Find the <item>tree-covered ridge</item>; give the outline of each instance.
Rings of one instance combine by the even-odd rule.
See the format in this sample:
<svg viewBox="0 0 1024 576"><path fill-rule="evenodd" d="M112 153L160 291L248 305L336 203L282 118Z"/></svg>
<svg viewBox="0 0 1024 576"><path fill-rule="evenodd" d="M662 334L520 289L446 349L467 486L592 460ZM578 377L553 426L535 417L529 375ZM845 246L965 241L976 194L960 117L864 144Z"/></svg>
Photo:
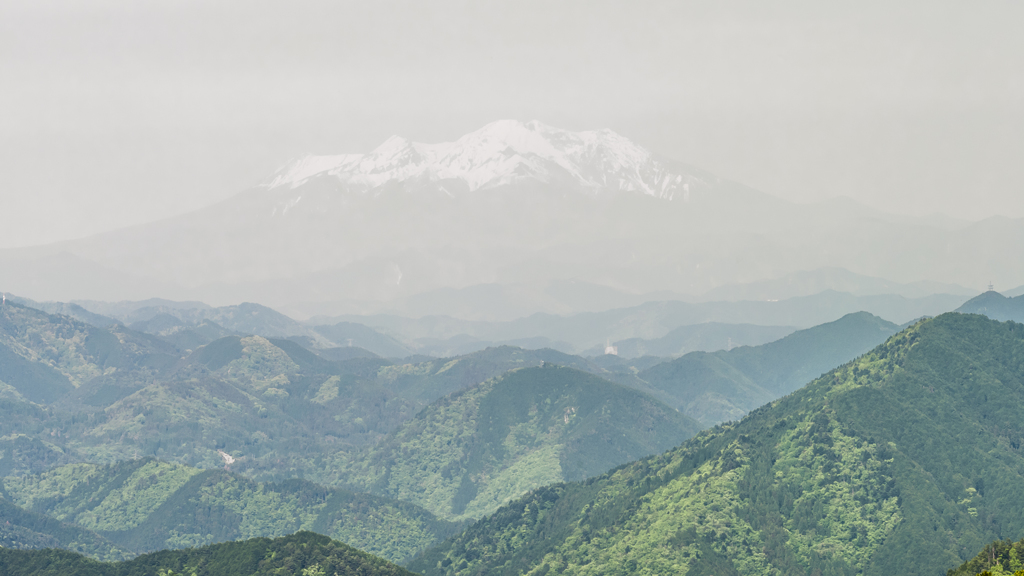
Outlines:
<svg viewBox="0 0 1024 576"><path fill-rule="evenodd" d="M453 393L519 368L536 367L546 363L570 367L605 376L605 370L586 359L549 349L528 350L512 346L498 346L458 357L442 358L383 367L378 372L377 379L381 384L405 397L413 398L425 404Z"/></svg>
<svg viewBox="0 0 1024 576"><path fill-rule="evenodd" d="M1013 297L1006 297L999 293L991 290L973 298L962 305L956 310L957 312L983 314L993 319L1002 321L1009 320L1024 322L1024 295Z"/></svg>
<svg viewBox="0 0 1024 576"><path fill-rule="evenodd" d="M648 395L571 368L548 365L536 368L522 368L437 401L359 457L338 463L339 478L350 485L422 505L442 517L454 519L479 518L513 498L539 486L596 475L608 469L676 445L695 434L700 425Z"/></svg>
<svg viewBox="0 0 1024 576"><path fill-rule="evenodd" d="M0 358L4 361L0 370L0 380L17 390L23 397L36 402L52 402L88 381L101 378L116 379L126 372L132 372L144 378L151 378L181 356L173 346L154 337L130 331L119 325L102 328L94 327L66 316L52 315L14 303L8 303L0 309Z"/></svg>
<svg viewBox="0 0 1024 576"><path fill-rule="evenodd" d="M98 533L122 549L137 553L167 548L182 548L235 539L283 535L299 530L313 530L391 560L400 561L456 532L460 525L442 521L418 506L381 497L327 488L297 479L280 483L259 483L226 471L200 469L148 459L110 465L76 464L61 467L36 475L3 479L4 496L31 513L46 515L74 527ZM91 555L92 549L74 548ZM53 546L70 547L58 542Z"/></svg>
<svg viewBox="0 0 1024 576"><path fill-rule="evenodd" d="M427 574L625 574L934 575L962 562L987 542L1024 533L1024 387L1024 326L969 315L947 314L909 327L867 354L827 374L798 391L751 413L738 423L719 426L666 453L625 466L597 479L542 488L510 504L410 564L410 569Z"/></svg>
<svg viewBox="0 0 1024 576"><path fill-rule="evenodd" d="M15 549L31 549L56 548L73 551L101 560L112 561L130 558L134 554L115 545L107 539L92 531L62 522L46 515L34 513L17 506L4 498L0 498L0 548Z"/></svg>
<svg viewBox="0 0 1024 576"><path fill-rule="evenodd" d="M104 563L68 551L51 549L33 551L0 549L0 573L10 576L280 576L411 576L410 572L396 565L321 535L301 530L294 534L273 539L257 538L181 550L155 552L122 562Z"/></svg>
<svg viewBox="0 0 1024 576"><path fill-rule="evenodd" d="M104 463L147 456L202 467L217 467L225 461L218 449L236 459L231 468L262 480L302 476L321 482L338 482L337 474L326 473L322 455L351 453L380 439L430 402L513 369L553 360L587 367L587 360L549 350L527 351L511 347L497 348L462 357L395 365L387 360L363 358L334 362L319 356L292 341L229 334L188 353L154 336L138 333L117 324L101 328L13 303L4 308L0 324L0 475L37 473L55 465L84 461Z"/></svg>
<svg viewBox="0 0 1024 576"><path fill-rule="evenodd" d="M112 462L146 455L210 468L223 464L222 450L237 459L234 468L264 479L316 475L322 464L316 455L357 447L379 438L415 413L420 404L400 398L375 381L377 365L368 372L361 362L342 363L326 361L289 341L269 341L260 337L226 337L188 355L173 349L174 354L138 353L134 341L146 342L153 337L132 332L119 325L104 330L13 304L5 307L0 339L20 344L18 350L0 340L0 475L39 472L54 465L79 461ZM76 388L66 373L88 374ZM157 348L171 346L156 339Z"/></svg>
<svg viewBox="0 0 1024 576"><path fill-rule="evenodd" d="M1024 576L1024 540L1014 542L1010 540L994 541L986 546L983 551L957 568L948 570L946 576Z"/></svg>
<svg viewBox="0 0 1024 576"><path fill-rule="evenodd" d="M684 413L709 425L737 419L749 411L795 390L823 373L849 361L870 350L898 331L898 326L865 312L848 314L836 321L797 331L778 340L758 346L746 346L714 352L694 352L640 371L637 375L641 387L649 388L653 394Z"/></svg>
<svg viewBox="0 0 1024 576"><path fill-rule="evenodd" d="M516 369L552 363L579 369L648 393L705 422L734 417L779 395L763 381L784 376L789 378L837 358L849 358L851 345L862 346L861 332L880 339L879 319L863 313L826 326L832 337L811 336L817 353L797 355L789 343L801 333L765 347L733 349L723 356L701 354L684 358L696 369L651 369L652 359L627 360L616 358L587 359L550 350L525 350L505 345L454 358L424 359L402 364L374 357L332 361L290 340L231 334L189 351L117 324L101 327L9 303L0 322L0 475L37 473L57 465L83 461L105 463L147 456L207 468L222 466L226 454L234 459L231 469L262 481L301 476L322 484L346 484L324 457L326 453L338 464L381 440L433 401ZM834 348L846 356L830 355Z"/></svg>

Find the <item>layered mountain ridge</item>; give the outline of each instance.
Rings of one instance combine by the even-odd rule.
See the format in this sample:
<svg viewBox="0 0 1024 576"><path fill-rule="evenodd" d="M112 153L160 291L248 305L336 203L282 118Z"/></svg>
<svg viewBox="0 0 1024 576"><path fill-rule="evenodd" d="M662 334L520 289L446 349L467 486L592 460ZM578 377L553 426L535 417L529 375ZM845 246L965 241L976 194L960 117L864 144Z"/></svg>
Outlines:
<svg viewBox="0 0 1024 576"><path fill-rule="evenodd" d="M827 373L796 392L752 412L740 422L718 426L661 455L633 463L586 482L555 485L531 492L413 561L408 567L429 576L573 574L804 575L936 575L969 559L989 541L1019 537L1024 531L1020 510L1024 499L1024 460L1021 453L1024 388L1020 368L1024 352L1024 331L1020 324L998 322L976 315L950 313L912 325L865 355Z"/></svg>

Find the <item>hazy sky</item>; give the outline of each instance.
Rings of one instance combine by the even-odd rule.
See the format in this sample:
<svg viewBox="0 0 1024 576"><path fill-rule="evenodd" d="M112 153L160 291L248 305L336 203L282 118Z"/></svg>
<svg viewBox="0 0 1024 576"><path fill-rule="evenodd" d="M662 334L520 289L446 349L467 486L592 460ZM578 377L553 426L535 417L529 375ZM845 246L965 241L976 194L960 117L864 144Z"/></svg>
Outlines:
<svg viewBox="0 0 1024 576"><path fill-rule="evenodd" d="M79 1L55 2L0 1L0 247L52 241L143 222L201 207L256 185L289 159L306 153L366 152L394 133L424 142L450 140L498 118L534 119L569 129L611 128L651 149L793 201L810 201L845 195L884 210L923 215L938 212L974 220L993 215L1024 216L1024 3L1015 0L962 2L763 2L451 2Z"/></svg>

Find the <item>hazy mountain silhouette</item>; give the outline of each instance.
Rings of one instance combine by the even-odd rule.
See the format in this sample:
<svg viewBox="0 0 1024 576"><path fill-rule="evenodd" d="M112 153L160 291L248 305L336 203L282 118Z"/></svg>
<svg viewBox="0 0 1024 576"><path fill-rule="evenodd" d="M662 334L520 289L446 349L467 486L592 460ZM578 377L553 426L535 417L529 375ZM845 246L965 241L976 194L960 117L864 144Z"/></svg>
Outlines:
<svg viewBox="0 0 1024 576"><path fill-rule="evenodd" d="M301 158L261 186L194 213L52 246L0 251L0 286L37 299L116 298L160 296L216 302L255 301L274 306L301 305L311 311L345 301L348 311L382 311L380 303L437 290L491 284L524 284L551 307L567 299L546 292L552 282L574 281L610 288L627 296L619 306L633 304L629 295L663 292L698 295L720 286L755 283L805 271L843 269L893 285L893 293L915 295L934 290L961 292L980 278L1014 286L1024 282L1024 273L1000 264L1024 256L1024 221L998 218L976 223L947 223L887 215L844 201L804 205L790 203L688 166L658 157L611 131L573 133L530 122L499 121L448 144L419 144L393 137L371 153ZM846 280L834 279L816 285L841 290ZM987 246L1001 245L998 257Z"/></svg>

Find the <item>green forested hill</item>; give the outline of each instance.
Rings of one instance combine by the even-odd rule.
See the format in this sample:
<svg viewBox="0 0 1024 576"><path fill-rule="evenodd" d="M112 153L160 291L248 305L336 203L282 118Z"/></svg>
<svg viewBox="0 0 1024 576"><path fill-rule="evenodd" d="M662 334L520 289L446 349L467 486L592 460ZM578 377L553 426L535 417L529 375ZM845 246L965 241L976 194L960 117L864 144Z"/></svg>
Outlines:
<svg viewBox="0 0 1024 576"><path fill-rule="evenodd" d="M987 576L1016 576L1024 574L1024 539L1014 542L1010 540L991 542L976 556L955 569L947 570L947 576L976 576L980 574Z"/></svg>
<svg viewBox="0 0 1024 576"><path fill-rule="evenodd" d="M291 535L273 539L259 538L183 550L154 552L124 562L104 563L73 553L61 550L18 550L0 549L0 572L6 576L163 576L177 575L208 576L412 576L410 572L396 565L321 535L308 532L298 532Z"/></svg>
<svg viewBox="0 0 1024 576"><path fill-rule="evenodd" d="M403 396L426 404L452 393L501 375L513 369L539 366L545 362L579 369L600 374L604 371L583 358L548 349L528 350L512 346L498 346L458 357L433 359L411 364L389 366L380 370L378 380L381 384Z"/></svg>
<svg viewBox="0 0 1024 576"><path fill-rule="evenodd" d="M839 320L796 332L773 342L757 346L746 346L711 353L694 352L640 371L637 376L654 394L684 413L709 425L739 418L748 411L789 393L825 372L866 352L898 331L898 326L865 312L847 314Z"/></svg>
<svg viewBox="0 0 1024 576"><path fill-rule="evenodd" d="M137 379L152 378L179 359L180 355L175 347L154 337L129 330L116 324L107 328L97 328L66 316L50 314L10 302L0 309L0 342L7 356L13 354L50 372L46 377L48 390L58 385L56 374L63 376L61 392L65 392L67 385L77 387L88 381L103 377L130 373ZM32 377L24 372L28 368L19 368L0 375L4 382L26 397L33 396ZM48 393L34 401L53 401L53 395Z"/></svg>
<svg viewBox="0 0 1024 576"><path fill-rule="evenodd" d="M438 515L454 519L475 518L491 512L505 502L541 485L593 476L619 465L669 448L696 434L700 425L648 395L571 368L548 365L519 369L435 402L382 441L359 456L337 466L338 479L357 488L420 504Z"/></svg>
<svg viewBox="0 0 1024 576"><path fill-rule="evenodd" d="M103 463L148 456L204 467L218 467L224 460L218 449L236 459L232 469L265 480L302 476L321 482L340 482L338 475L322 467L323 454L343 455L375 443L433 400L517 368L553 361L600 371L586 360L549 350L527 351L511 347L494 348L458 358L429 359L403 365L376 358L358 358L336 362L317 355L292 341L229 334L187 353L150 335L138 333L119 325L103 328L11 303L0 312L0 432L0 475L40 472L54 465L82 461Z"/></svg>
<svg viewBox="0 0 1024 576"><path fill-rule="evenodd" d="M500 574L624 574L935 575L964 562L991 540L1024 537L1024 392L1024 326L971 315L948 314L913 325L865 355L822 376L797 392L750 413L744 420L707 431L677 448L584 482L547 486L507 505L458 536L418 558L408 566L427 575Z"/></svg>
<svg viewBox="0 0 1024 576"><path fill-rule="evenodd" d="M93 531L65 523L48 516L28 511L0 497L0 549L30 549L57 548L78 552L102 560L120 560L133 556L130 552L122 549Z"/></svg>
<svg viewBox="0 0 1024 576"><path fill-rule="evenodd" d="M56 530L98 533L122 550L138 553L167 548L181 548L237 539L288 534L297 530L313 530L393 561L400 561L454 533L460 526L440 520L419 506L382 497L326 488L305 481L291 480L279 483L261 483L221 470L204 470L147 459L102 466L90 464L66 465L38 475L3 478L4 497L25 510L21 513L12 505L0 519L10 521L16 513L44 515L52 519L48 529L34 528L39 534L50 535ZM115 552L105 551L95 543L73 535L84 543L76 547L59 540L47 545L70 548L101 557L117 557Z"/></svg>
<svg viewBox="0 0 1024 576"><path fill-rule="evenodd" d="M997 292L991 290L973 298L962 305L956 311L964 313L973 313L985 315L993 319L1002 321L1011 320L1024 323L1024 295L1013 297L1007 297Z"/></svg>
<svg viewBox="0 0 1024 576"><path fill-rule="evenodd" d="M189 354L158 338L117 325L101 328L9 302L0 312L0 462L0 475L37 472L54 465L79 461L110 462L146 455L210 468L224 462L218 448L238 459L235 469L263 478L284 478L316 473L316 455L374 442L416 412L423 404L400 398L377 382L377 370L390 363L370 360L329 362L287 340L232 336L217 340Z"/></svg>
<svg viewBox="0 0 1024 576"><path fill-rule="evenodd" d="M652 443L634 438L630 426L612 426L626 431L612 442L598 433L569 438L551 434L541 443L558 453L559 474L534 473L525 485L507 480L517 474L510 451L488 465L481 464L482 453L470 451L466 461L448 462L468 444L443 457L432 452L412 459L388 457L389 451L412 447L404 441L371 448L430 403L516 369L551 363L581 369L650 394L707 423L735 417L786 392L795 378L823 371L882 338L888 324L867 314L852 315L832 324L797 333L769 345L687 356L664 365L649 357L633 361L609 356L591 360L550 350L525 350L506 345L455 358L421 359L404 364L373 357L333 362L292 341L230 334L190 351L119 325L102 328L10 303L0 314L0 475L38 473L53 466L77 462L108 463L147 456L204 468L218 467L232 458L231 470L264 481L303 477L321 484L359 486L395 495L409 492L395 487L409 479L394 475L393 462L426 459L417 475L441 473L430 466L447 461L439 484L419 487L416 501L445 517L478 516L540 481L580 479L642 455L668 448L684 437L671 433ZM599 454L586 465L574 463L569 454ZM492 475L492 470L505 470L502 480Z"/></svg>

